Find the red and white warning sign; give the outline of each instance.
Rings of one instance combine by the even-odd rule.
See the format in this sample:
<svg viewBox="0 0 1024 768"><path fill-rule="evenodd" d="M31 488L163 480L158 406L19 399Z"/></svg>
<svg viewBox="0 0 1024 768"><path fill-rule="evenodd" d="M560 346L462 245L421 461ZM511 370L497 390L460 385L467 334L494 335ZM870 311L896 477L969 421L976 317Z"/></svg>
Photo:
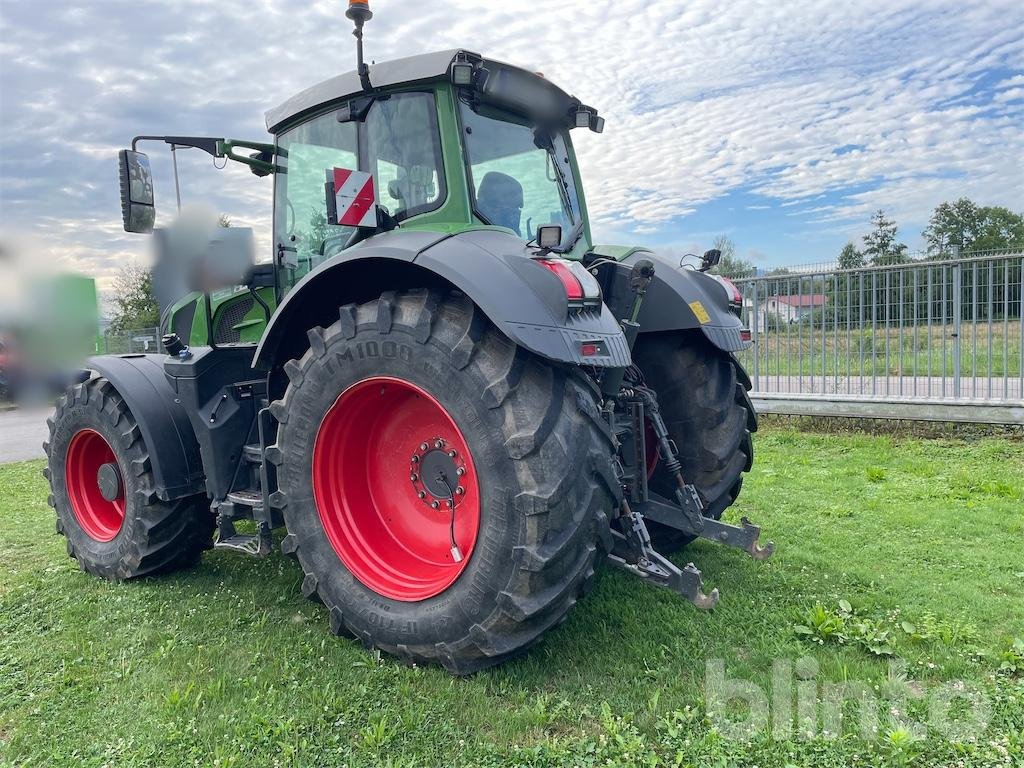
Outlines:
<svg viewBox="0 0 1024 768"><path fill-rule="evenodd" d="M333 174L337 219L338 224L347 226L376 227L377 223L374 181L370 173L334 167Z"/></svg>

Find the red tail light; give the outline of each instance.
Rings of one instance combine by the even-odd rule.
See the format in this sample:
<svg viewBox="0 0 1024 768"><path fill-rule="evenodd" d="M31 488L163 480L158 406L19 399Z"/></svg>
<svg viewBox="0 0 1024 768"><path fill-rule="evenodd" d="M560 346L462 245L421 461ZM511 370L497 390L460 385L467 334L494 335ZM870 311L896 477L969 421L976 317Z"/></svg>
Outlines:
<svg viewBox="0 0 1024 768"><path fill-rule="evenodd" d="M543 266L553 273L561 282L565 290L567 298L571 301L582 302L584 299L584 290L579 280L573 272L567 262L562 260L546 259L538 259L536 262Z"/></svg>
<svg viewBox="0 0 1024 768"><path fill-rule="evenodd" d="M741 293L737 287L732 281L724 277L718 276L716 278L725 289L729 297L729 302L737 304L742 304L742 297Z"/></svg>
<svg viewBox="0 0 1024 768"><path fill-rule="evenodd" d="M565 291L567 300L571 308L579 309L599 306L601 302L601 288L595 277L580 262L565 259L547 258L534 260L558 277Z"/></svg>

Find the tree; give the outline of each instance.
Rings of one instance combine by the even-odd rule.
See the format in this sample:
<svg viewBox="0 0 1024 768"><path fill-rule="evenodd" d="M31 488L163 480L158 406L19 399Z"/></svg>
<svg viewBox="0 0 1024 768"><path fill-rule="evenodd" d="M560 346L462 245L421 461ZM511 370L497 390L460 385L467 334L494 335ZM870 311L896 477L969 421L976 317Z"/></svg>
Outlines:
<svg viewBox="0 0 1024 768"><path fill-rule="evenodd" d="M114 281L112 300L114 307L113 317L109 330L114 333L123 333L131 330L156 327L159 323L159 307L154 293L151 271L137 264L129 264L122 267Z"/></svg>
<svg viewBox="0 0 1024 768"><path fill-rule="evenodd" d="M870 233L863 238L865 244L864 255L868 257L872 264L882 264L901 263L907 260L907 246L896 241L897 227L895 222L887 217L884 210L880 209L871 216L871 222L874 228Z"/></svg>
<svg viewBox="0 0 1024 768"><path fill-rule="evenodd" d="M764 283L766 293L768 296L777 295L791 295L798 292L800 278L798 274L794 279L794 273L788 267L777 267L767 271L764 277L775 278Z"/></svg>
<svg viewBox="0 0 1024 768"><path fill-rule="evenodd" d="M736 279L754 276L757 268L751 263L737 256L735 245L729 237L723 234L718 236L714 242L713 247L721 251L721 258L718 265L711 270L712 273L727 277Z"/></svg>
<svg viewBox="0 0 1024 768"><path fill-rule="evenodd" d="M937 254L952 251L954 247L962 251L971 251L1007 248L1024 245L1024 215L1015 213L1004 207L979 206L967 198L961 198L951 203L945 201L935 208L927 226L922 233L929 253Z"/></svg>
<svg viewBox="0 0 1024 768"><path fill-rule="evenodd" d="M838 265L839 269L854 269L864 266L864 255L858 250L853 242L848 242L843 247L838 258Z"/></svg>
<svg viewBox="0 0 1024 768"><path fill-rule="evenodd" d="M1002 206L981 208L984 213L980 234L969 246L966 250L981 250L1015 248L1024 247L1024 214L1016 213Z"/></svg>

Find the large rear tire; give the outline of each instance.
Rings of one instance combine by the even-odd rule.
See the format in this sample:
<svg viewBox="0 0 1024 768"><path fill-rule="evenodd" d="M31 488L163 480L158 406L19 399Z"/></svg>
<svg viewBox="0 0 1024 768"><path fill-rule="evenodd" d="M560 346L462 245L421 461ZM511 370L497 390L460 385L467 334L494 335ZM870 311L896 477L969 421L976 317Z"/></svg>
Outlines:
<svg viewBox="0 0 1024 768"><path fill-rule="evenodd" d="M195 563L211 542L214 522L206 497L202 494L165 502L156 497L148 449L130 409L110 382L95 374L89 380L69 387L58 401L53 418L48 420L49 440L43 445L49 462L44 472L52 488L48 501L55 510L57 532L66 536L68 555L77 560L82 570L109 580L118 581L184 568Z"/></svg>
<svg viewBox="0 0 1024 768"><path fill-rule="evenodd" d="M700 331L641 335L635 347L634 358L648 385L656 391L660 408L668 429L678 448L684 478L696 487L705 505L705 515L719 519L725 509L736 501L742 488L744 473L750 470L753 460L752 434L757 428L757 419L747 392L750 388L749 379L732 356L714 347ZM662 554L676 551L694 539L675 529L648 521L653 544ZM671 499L675 484L659 462L649 479L651 489Z"/></svg>
<svg viewBox="0 0 1024 768"><path fill-rule="evenodd" d="M333 633L351 635L408 663L439 663L455 674L468 674L499 663L523 651L561 621L592 582L595 565L610 543L609 515L618 494L611 463L612 446L591 390L577 374L532 356L499 333L464 295L414 291L341 307L337 323L309 330L310 350L284 367L290 381L284 397L271 407L279 423L277 445L269 454L278 465L279 492L271 502L282 508L289 533L282 548L296 556L304 573L302 592L326 604ZM450 551L448 494L432 483L439 467L458 474L454 533L463 561Z"/></svg>

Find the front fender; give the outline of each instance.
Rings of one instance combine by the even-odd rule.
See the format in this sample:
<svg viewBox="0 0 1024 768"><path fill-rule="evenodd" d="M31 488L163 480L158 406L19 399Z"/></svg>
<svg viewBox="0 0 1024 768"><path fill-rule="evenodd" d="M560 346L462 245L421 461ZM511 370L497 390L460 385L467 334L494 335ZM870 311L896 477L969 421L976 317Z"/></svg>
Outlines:
<svg viewBox="0 0 1024 768"><path fill-rule="evenodd" d="M605 305L584 312L569 312L562 283L547 270L534 263L520 238L494 229L474 229L451 234L411 230L397 230L377 235L333 257L303 278L291 291L278 308L254 356L253 367L270 367L278 361L278 351L286 337L301 329L303 340L316 305L331 300L330 314L336 319L338 305L372 298L366 286L372 283L375 291L417 286L417 281L449 285L465 293L502 332L521 347L553 361L599 367L622 367L630 364L629 348L614 316ZM605 354L582 357L581 342L599 342Z"/></svg>
<svg viewBox="0 0 1024 768"><path fill-rule="evenodd" d="M155 485L153 489L159 499L167 501L201 492L205 489L203 465L197 440L189 417L166 378L164 368L165 355L98 356L89 358L85 365L107 379L124 400L135 419L148 450Z"/></svg>
<svg viewBox="0 0 1024 768"><path fill-rule="evenodd" d="M633 297L629 287L629 274L633 265L640 259L649 259L655 263L655 276L644 299L638 319L641 333L695 329L699 328L716 347L729 352L737 352L750 346L750 342L742 337L743 323L729 308L727 295L720 284L712 278L695 270L682 269L672 260L645 249L631 248L616 265L605 282L606 300L613 313L620 317L627 316Z"/></svg>

